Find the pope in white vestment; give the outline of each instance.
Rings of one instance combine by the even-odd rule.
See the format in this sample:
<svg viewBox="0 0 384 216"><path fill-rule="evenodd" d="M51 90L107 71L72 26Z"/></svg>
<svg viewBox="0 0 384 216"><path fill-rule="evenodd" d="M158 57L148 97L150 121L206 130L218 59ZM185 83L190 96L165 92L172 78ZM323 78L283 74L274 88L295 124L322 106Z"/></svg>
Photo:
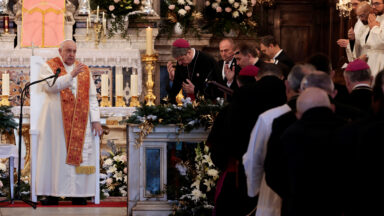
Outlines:
<svg viewBox="0 0 384 216"><path fill-rule="evenodd" d="M71 157L67 152L69 151L63 119L63 108L67 109L61 98L64 90L68 92L74 100L74 107L79 106L81 89L78 78L81 73L90 73L88 69L85 65L75 61L76 49L76 44L72 41L63 41L59 50L60 57L55 58L58 63L62 68L61 74L54 85L50 87L52 79L42 85L43 91L46 95L44 104L42 104L42 113L40 118L39 133L39 139L37 155L36 194L41 195L57 197L88 197L95 196L96 182L94 169L97 157L94 142L93 130L98 136L102 133L98 103L96 96L96 89L91 74L87 75L89 82L89 109L83 121L86 125L83 135L82 143L81 155L78 154L79 160L78 166L71 162ZM55 73L48 61L42 68L40 78L45 78ZM73 114L72 128L82 124L75 114ZM88 169L78 169L84 167ZM72 134L76 132L72 131Z"/></svg>

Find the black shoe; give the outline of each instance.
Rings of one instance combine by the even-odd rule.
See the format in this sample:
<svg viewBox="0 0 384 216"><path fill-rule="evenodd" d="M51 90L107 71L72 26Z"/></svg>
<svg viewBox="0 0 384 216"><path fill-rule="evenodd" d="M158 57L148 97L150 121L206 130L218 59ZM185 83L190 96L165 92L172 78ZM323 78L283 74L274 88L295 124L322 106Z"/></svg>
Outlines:
<svg viewBox="0 0 384 216"><path fill-rule="evenodd" d="M86 198L78 197L74 198L72 198L72 205L87 205L87 201Z"/></svg>
<svg viewBox="0 0 384 216"><path fill-rule="evenodd" d="M59 198L57 197L47 196L49 197L45 197L47 198L41 200L41 204L44 205L57 205L59 204L58 200L59 202Z"/></svg>

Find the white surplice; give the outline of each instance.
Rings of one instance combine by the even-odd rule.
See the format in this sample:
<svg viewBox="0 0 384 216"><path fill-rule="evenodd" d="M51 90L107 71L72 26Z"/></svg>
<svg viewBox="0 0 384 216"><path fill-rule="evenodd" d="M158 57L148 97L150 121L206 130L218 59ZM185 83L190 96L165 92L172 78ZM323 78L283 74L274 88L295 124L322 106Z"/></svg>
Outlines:
<svg viewBox="0 0 384 216"><path fill-rule="evenodd" d="M46 98L42 108L42 112L39 127L39 140L37 154L36 195L45 195L61 197L88 197L95 196L96 180L95 174L76 174L75 167L76 166L65 164L67 154L61 106L60 91L66 88L70 88L73 94L76 96L77 90L77 77L73 78L69 73L74 69L74 65L70 66L64 64L67 74L58 78L53 87L49 87L45 81L42 87L43 91L46 95ZM89 103L90 107L85 140L83 148L82 157L83 161L80 166L95 166L97 157L94 142L94 137L91 130L91 122L100 122L100 116L97 98L96 97L96 89L91 75L90 77ZM40 75L40 79L50 76L54 74L48 65L44 63ZM51 79L48 83L52 83Z"/></svg>
<svg viewBox="0 0 384 216"><path fill-rule="evenodd" d="M362 55L366 54L367 52L365 45L366 43L366 37L369 31L369 26L362 23L360 19L359 18L354 27L355 39L355 41L353 51L352 50L349 42L348 45L346 49L347 57L348 57L348 61L351 62Z"/></svg>
<svg viewBox="0 0 384 216"><path fill-rule="evenodd" d="M259 194L256 213L256 216L280 216L281 212L281 198L267 185L265 180L264 165L267 149L267 144L271 133L273 120L287 112L291 111L291 109L286 103L284 105L268 110L260 115L252 131L247 151L243 157L243 163L247 180L247 184L248 196L253 197Z"/></svg>
<svg viewBox="0 0 384 216"><path fill-rule="evenodd" d="M376 26L371 29L370 32L369 36L366 43L367 54L368 58L368 62L367 62L370 67L373 76L375 77L380 71L384 69L384 15L380 15L382 16L377 16L376 20L380 23L380 26Z"/></svg>

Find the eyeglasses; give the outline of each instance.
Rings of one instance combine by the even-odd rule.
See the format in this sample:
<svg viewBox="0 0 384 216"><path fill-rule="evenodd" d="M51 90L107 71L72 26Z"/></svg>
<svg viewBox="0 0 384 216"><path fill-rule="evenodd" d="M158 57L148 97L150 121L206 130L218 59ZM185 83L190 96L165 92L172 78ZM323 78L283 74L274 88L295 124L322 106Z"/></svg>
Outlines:
<svg viewBox="0 0 384 216"><path fill-rule="evenodd" d="M369 15L368 13L366 14L357 15L358 18L361 19L367 18Z"/></svg>
<svg viewBox="0 0 384 216"><path fill-rule="evenodd" d="M381 5L382 4L384 4L379 2L376 2L372 3L372 5L373 7L377 7Z"/></svg>

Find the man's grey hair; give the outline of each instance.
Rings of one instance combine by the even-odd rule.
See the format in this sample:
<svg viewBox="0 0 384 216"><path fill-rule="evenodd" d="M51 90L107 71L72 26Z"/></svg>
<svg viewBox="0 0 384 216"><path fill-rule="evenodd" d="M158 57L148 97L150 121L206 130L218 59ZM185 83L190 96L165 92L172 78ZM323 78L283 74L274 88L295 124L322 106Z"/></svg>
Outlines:
<svg viewBox="0 0 384 216"><path fill-rule="evenodd" d="M59 49L62 49L64 45L67 41L72 41L74 43L76 42L71 39L67 39L63 41L60 43Z"/></svg>
<svg viewBox="0 0 384 216"><path fill-rule="evenodd" d="M178 57L186 55L187 53L191 48L184 48L176 47L172 46L172 57L174 58L178 58Z"/></svg>
<svg viewBox="0 0 384 216"><path fill-rule="evenodd" d="M291 70L289 74L288 75L287 80L288 84L293 91L298 92L299 92L301 83L303 78L310 73L311 73L317 70L315 68L313 65L309 64L296 64Z"/></svg>
<svg viewBox="0 0 384 216"><path fill-rule="evenodd" d="M348 79L352 82L356 82L369 81L371 77L371 70L369 69L364 69L366 70L350 71L344 71L344 75L348 77Z"/></svg>
<svg viewBox="0 0 384 216"><path fill-rule="evenodd" d="M328 94L332 94L334 91L334 85L332 80L330 76L327 74L321 71L316 71L305 76L302 81L301 84L301 90L305 90L307 88L312 87L316 87L325 90Z"/></svg>

